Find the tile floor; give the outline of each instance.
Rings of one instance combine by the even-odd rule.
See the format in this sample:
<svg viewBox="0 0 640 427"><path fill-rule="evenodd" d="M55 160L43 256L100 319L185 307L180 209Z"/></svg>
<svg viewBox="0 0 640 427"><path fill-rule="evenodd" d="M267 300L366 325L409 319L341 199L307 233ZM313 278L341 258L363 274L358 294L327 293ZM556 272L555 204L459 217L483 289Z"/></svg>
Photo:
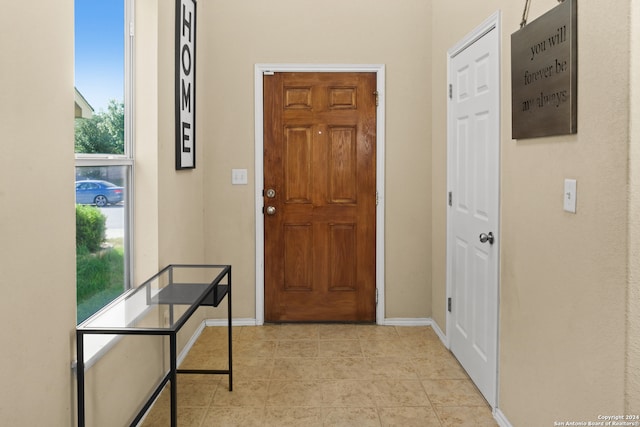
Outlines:
<svg viewBox="0 0 640 427"><path fill-rule="evenodd" d="M296 426L404 426L496 426L488 405L451 353L446 349L430 327L405 327L339 324L285 324L233 328L233 392L228 392L228 376L180 374L178 378L178 426L275 426L279 427ZM226 327L209 327L204 330L182 364L180 368L226 369ZM169 426L169 398L166 389L143 422L144 427Z"/></svg>

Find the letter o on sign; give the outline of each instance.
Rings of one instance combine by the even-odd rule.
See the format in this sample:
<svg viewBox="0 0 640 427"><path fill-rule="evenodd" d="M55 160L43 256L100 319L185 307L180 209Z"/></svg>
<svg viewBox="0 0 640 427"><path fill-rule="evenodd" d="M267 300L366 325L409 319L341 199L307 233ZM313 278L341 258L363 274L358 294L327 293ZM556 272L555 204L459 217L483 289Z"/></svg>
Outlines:
<svg viewBox="0 0 640 427"><path fill-rule="evenodd" d="M190 75L191 67L191 53L187 44L186 44L182 46L181 58L181 62L183 71L186 76Z"/></svg>

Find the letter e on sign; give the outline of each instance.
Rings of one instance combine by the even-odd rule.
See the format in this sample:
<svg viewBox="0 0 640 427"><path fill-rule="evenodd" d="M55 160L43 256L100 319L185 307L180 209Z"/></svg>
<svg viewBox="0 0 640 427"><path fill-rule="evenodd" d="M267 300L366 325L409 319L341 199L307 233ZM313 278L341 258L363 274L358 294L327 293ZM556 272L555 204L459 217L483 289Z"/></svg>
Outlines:
<svg viewBox="0 0 640 427"><path fill-rule="evenodd" d="M175 104L176 118L175 122L176 150L176 169L190 169L195 168L196 139L195 134L196 128L195 123L196 103L195 89L196 59L196 0L176 0L175 51Z"/></svg>

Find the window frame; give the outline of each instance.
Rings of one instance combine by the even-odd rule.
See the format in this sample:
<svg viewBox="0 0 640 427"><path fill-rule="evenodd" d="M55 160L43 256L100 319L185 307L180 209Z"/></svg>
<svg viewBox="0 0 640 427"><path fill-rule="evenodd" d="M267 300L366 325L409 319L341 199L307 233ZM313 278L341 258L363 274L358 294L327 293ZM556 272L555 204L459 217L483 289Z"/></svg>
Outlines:
<svg viewBox="0 0 640 427"><path fill-rule="evenodd" d="M126 168L126 187L124 203L124 237L123 241L124 251L124 292L133 287L133 251L134 247L133 238L133 220L134 182L135 178L134 167L135 163L134 156L134 143L135 139L134 130L134 75L135 36L134 31L135 13L135 0L122 0L124 7L124 20L123 24L124 36L124 68L123 72L124 88L123 98L124 108L124 154L75 153L75 168L82 167L107 167L120 166ZM102 345L93 352L90 348L85 350L87 357L91 358L100 352Z"/></svg>

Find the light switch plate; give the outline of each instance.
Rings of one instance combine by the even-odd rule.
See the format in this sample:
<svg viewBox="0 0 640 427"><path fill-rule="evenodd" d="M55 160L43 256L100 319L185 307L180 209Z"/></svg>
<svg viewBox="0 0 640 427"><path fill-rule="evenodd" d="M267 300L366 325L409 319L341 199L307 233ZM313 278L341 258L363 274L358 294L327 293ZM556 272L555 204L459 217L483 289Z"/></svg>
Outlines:
<svg viewBox="0 0 640 427"><path fill-rule="evenodd" d="M232 169L232 184L235 185L245 185L248 183L247 176L247 169Z"/></svg>
<svg viewBox="0 0 640 427"><path fill-rule="evenodd" d="M565 179L564 184L564 210L571 213L576 213L577 189L577 183L575 179Z"/></svg>

